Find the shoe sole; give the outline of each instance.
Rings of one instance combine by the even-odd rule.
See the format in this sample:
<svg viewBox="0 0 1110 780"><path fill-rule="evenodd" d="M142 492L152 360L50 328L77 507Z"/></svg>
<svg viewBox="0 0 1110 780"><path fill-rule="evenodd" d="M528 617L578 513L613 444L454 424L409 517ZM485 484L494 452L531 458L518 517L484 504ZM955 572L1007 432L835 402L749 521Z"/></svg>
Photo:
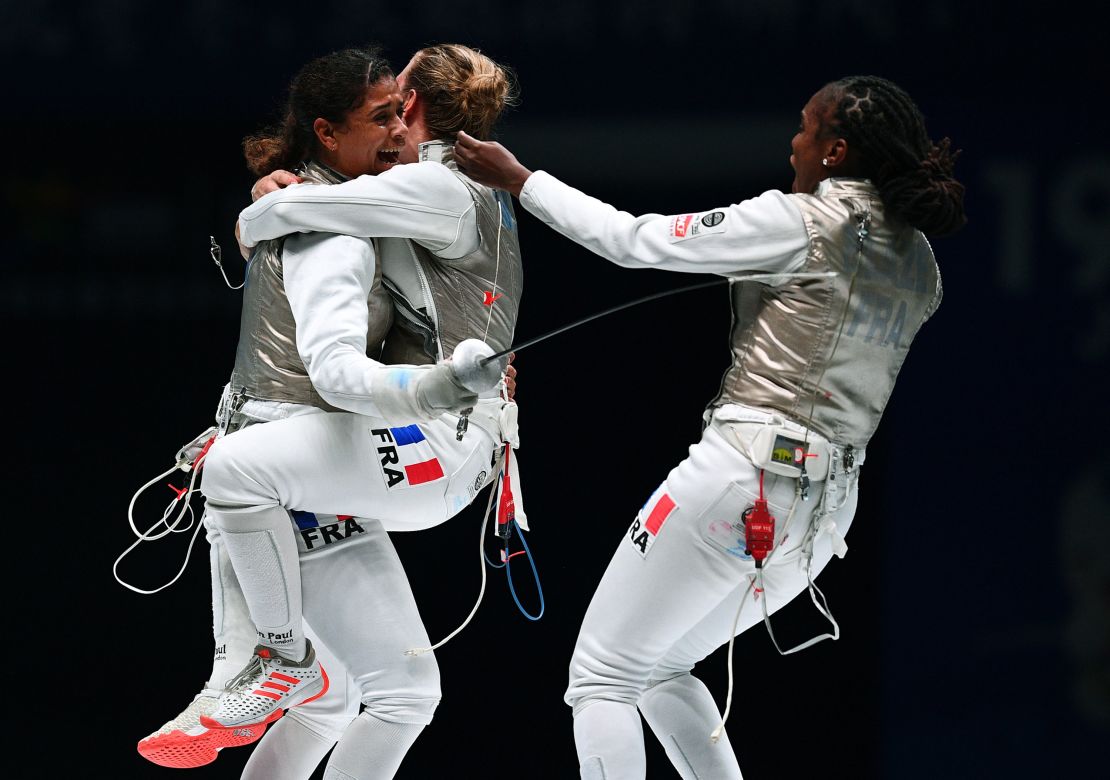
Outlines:
<svg viewBox="0 0 1110 780"><path fill-rule="evenodd" d="M202 733L193 735L179 730L141 740L136 747L142 757L155 764L170 768L192 768L206 765L214 761L222 748L244 746L259 740L276 717L259 723L227 729L222 728L216 729L208 728Z"/></svg>
<svg viewBox="0 0 1110 780"><path fill-rule="evenodd" d="M301 701L285 706L280 706L264 719L256 723L248 724L225 725L205 715L200 716L200 724L211 731L232 731L244 729L254 729L260 725L264 731L266 726L283 716L288 709L310 703L318 699L327 693L330 687L330 681L326 672L321 665L322 689L317 693Z"/></svg>

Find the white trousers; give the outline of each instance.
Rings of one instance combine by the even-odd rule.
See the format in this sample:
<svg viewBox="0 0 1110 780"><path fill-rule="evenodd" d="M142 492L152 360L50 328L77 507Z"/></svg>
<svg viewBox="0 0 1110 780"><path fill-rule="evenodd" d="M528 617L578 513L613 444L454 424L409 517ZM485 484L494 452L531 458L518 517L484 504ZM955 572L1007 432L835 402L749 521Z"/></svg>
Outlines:
<svg viewBox="0 0 1110 780"><path fill-rule="evenodd" d="M697 662L728 641L741 599L746 596L736 633L762 623L762 599L771 614L807 589L806 558L803 547L824 483L814 483L810 501L798 501L788 521L798 481L766 473L763 491L776 521L776 546L763 568L764 593L755 590L755 564L744 552L743 534L738 521L759 495L759 470L711 426L643 507L612 559L586 612L570 665L570 681L565 698L576 714L576 735L584 776L624 777L621 767L642 764L642 740L632 722L625 728L582 728L577 720L593 703L612 702L637 707L647 689L689 673ZM830 505L840 507L829 515L841 535L847 531L856 507L856 476L857 471L830 486ZM812 571L816 577L833 555L832 536L823 532L813 540ZM666 746L681 730L671 725L669 734L657 734ZM607 723L615 723L613 712L605 714ZM653 728L659 718L647 718Z"/></svg>
<svg viewBox="0 0 1110 780"><path fill-rule="evenodd" d="M356 414L318 412L251 426L219 439L211 448L204 463L202 490L211 504L262 508L279 506L292 510L370 518L380 521L387 531L424 529L440 524L467 506L490 477L495 443L486 431L472 424L461 442L456 439L454 415L446 415L426 424L397 426L380 419Z"/></svg>
<svg viewBox="0 0 1110 780"><path fill-rule="evenodd" d="M335 740L364 704L368 715L386 723L423 725L429 723L440 696L438 668L432 653L407 657L405 650L430 646L408 580L386 530L418 530L440 524L468 505L492 476L495 440L473 422L461 443L456 437L456 418L447 416L427 424L399 426L357 414L308 413L245 428L219 440L210 451L203 470L203 490L210 501L230 505L290 508L299 552L304 616L323 665L333 680L329 692L318 700L292 710L287 714L316 734ZM237 583L224 581L213 598L242 603L233 591ZM217 605L218 627L236 618ZM266 737L255 751L268 749Z"/></svg>
<svg viewBox="0 0 1110 780"><path fill-rule="evenodd" d="M392 777L392 770L382 766L389 757L399 764L409 743L397 745L396 729L409 729L410 741L431 719L440 697L439 671L433 654L409 657L403 651L430 645L401 563L387 534L377 521L357 518L314 517L318 524L300 516L300 565L304 592L305 630L332 682L325 696L290 710L284 718L268 730L244 769L243 780L306 780L358 716L363 705L364 727L359 746L369 760L357 760L351 777ZM219 534L210 530L209 541L212 546L214 624L217 652L210 689L222 687L222 681L245 664L254 648L255 632ZM356 679L347 668L362 670ZM319 545L318 539L339 539Z"/></svg>

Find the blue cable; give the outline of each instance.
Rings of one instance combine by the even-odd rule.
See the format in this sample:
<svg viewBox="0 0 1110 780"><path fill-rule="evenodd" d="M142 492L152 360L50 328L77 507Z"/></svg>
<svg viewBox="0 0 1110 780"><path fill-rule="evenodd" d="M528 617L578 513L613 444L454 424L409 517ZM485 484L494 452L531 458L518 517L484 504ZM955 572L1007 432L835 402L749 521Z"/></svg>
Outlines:
<svg viewBox="0 0 1110 780"><path fill-rule="evenodd" d="M539 614L534 616L528 613L519 600L514 587L510 564L511 559L507 559L504 564L511 594L520 612L528 619L532 621L537 621L544 615L545 605L542 588L535 563L526 540L515 520L512 520L513 525L517 530L525 552L530 563L539 596L540 604Z"/></svg>
<svg viewBox="0 0 1110 780"><path fill-rule="evenodd" d="M498 569L504 568L507 564L505 562L499 563L494 563L490 558L489 560L488 554L483 547L483 554L487 565L493 568Z"/></svg>

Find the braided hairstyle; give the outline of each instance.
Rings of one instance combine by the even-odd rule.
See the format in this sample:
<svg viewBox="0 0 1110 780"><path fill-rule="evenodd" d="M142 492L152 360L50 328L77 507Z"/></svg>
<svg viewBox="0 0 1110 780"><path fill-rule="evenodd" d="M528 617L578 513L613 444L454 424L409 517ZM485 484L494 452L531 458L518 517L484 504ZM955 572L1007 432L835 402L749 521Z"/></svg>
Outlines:
<svg viewBox="0 0 1110 780"><path fill-rule="evenodd" d="M921 112L906 92L888 80L872 76L853 76L832 82L823 88L830 111L825 116L824 135L844 138L859 155L861 175L870 178L877 188L886 208L891 214L927 234L941 236L953 233L966 223L963 204L965 186L953 177L953 167L959 151L953 152L948 137L935 144L929 139Z"/></svg>
<svg viewBox="0 0 1110 780"><path fill-rule="evenodd" d="M517 88L514 75L510 69L497 63L477 50L460 44L440 44L421 49L414 56L408 71L408 84L426 100L424 118L429 133L434 139L453 140L460 129L479 139L488 139L495 123L507 107L517 102Z"/></svg>
<svg viewBox="0 0 1110 780"><path fill-rule="evenodd" d="M376 46L340 50L312 60L299 71L290 84L283 122L244 139L243 146L248 167L256 176L264 176L278 169L290 170L314 154L317 141L313 125L318 117L336 124L343 122L349 113L364 103L368 88L376 84L383 78L393 76L392 70Z"/></svg>

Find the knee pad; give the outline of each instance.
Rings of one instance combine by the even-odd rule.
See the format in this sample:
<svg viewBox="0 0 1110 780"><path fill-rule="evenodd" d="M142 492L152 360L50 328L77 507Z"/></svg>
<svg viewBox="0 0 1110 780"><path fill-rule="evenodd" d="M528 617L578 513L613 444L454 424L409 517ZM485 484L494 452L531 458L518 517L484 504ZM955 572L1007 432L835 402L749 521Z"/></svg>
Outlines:
<svg viewBox="0 0 1110 780"><path fill-rule="evenodd" d="M275 578L283 581L279 552L271 531L230 532L225 530L223 534L224 543L234 558L251 561L250 566L268 579ZM274 589L258 592L252 605L252 613L258 628L285 626L291 619L289 612L289 583L284 583L284 590Z"/></svg>
<svg viewBox="0 0 1110 780"><path fill-rule="evenodd" d="M245 589L253 582L282 582L282 589L253 587L248 598L252 615L258 628L283 626L291 621L290 603L295 601L299 613L299 587L294 593L286 579L285 572L297 563L295 542L291 539L279 540L277 536L289 522L287 511L279 507L256 507L226 506L210 500L207 507L209 519L220 532L220 538L235 566L241 587Z"/></svg>

